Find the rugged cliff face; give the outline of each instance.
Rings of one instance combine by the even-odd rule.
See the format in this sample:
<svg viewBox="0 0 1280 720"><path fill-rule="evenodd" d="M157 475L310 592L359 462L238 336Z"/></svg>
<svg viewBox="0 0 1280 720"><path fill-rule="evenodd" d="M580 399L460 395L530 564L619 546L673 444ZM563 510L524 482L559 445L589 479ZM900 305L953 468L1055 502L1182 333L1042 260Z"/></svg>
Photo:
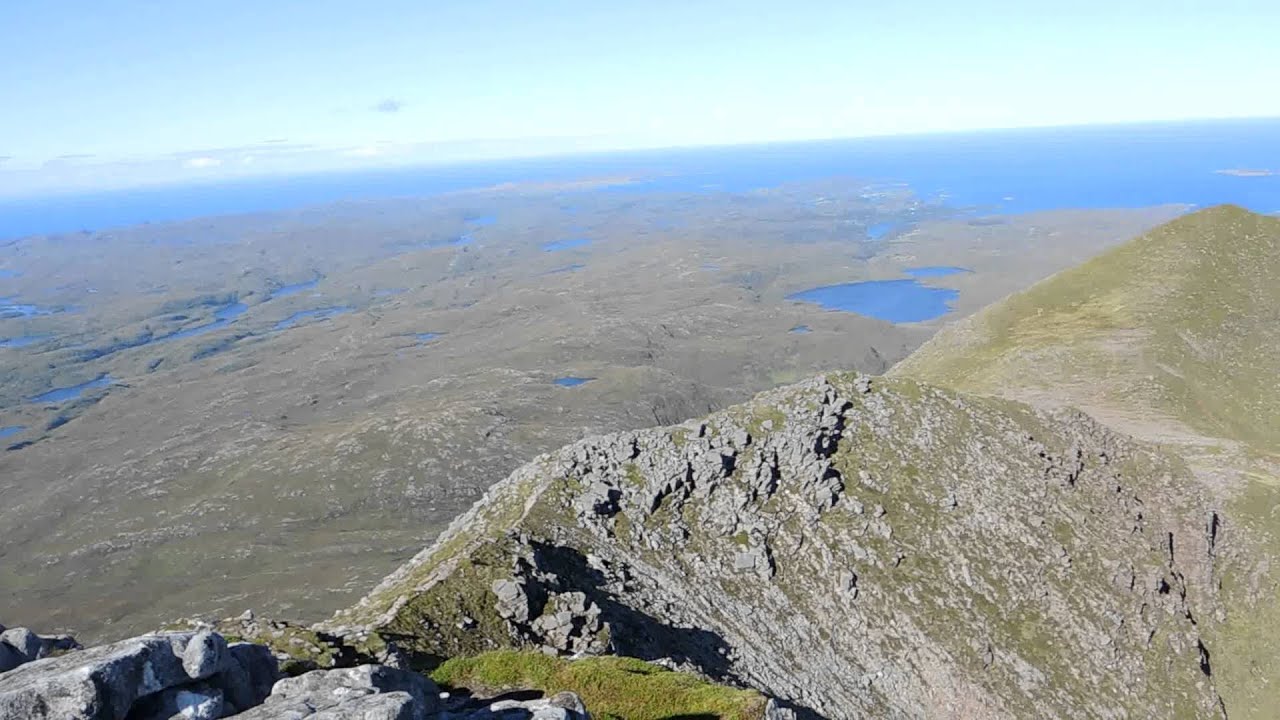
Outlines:
<svg viewBox="0 0 1280 720"><path fill-rule="evenodd" d="M332 621L332 630L361 625L417 654L423 664L498 647L537 647L563 654L611 651L698 670L716 679L747 684L824 717L1223 717L1213 675L1214 651L1203 630L1222 613L1215 594L1215 553L1224 523L1179 460L1106 430L1078 412L1039 412L1015 402L966 396L905 380L835 374L764 394L749 403L679 426L591 438L537 459L494 488L433 545Z"/></svg>

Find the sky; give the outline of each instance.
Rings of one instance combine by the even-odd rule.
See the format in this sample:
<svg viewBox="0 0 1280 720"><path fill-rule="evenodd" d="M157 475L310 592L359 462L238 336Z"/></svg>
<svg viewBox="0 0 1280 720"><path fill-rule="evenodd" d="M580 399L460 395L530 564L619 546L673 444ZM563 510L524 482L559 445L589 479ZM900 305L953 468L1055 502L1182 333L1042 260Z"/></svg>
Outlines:
<svg viewBox="0 0 1280 720"><path fill-rule="evenodd" d="M1280 72L1280 4L1269 0L1063 0L739 1L413 0L252 0L0 2L0 194L293 172L596 150L757 142L1014 127L1280 115L1280 96L1271 85Z"/></svg>

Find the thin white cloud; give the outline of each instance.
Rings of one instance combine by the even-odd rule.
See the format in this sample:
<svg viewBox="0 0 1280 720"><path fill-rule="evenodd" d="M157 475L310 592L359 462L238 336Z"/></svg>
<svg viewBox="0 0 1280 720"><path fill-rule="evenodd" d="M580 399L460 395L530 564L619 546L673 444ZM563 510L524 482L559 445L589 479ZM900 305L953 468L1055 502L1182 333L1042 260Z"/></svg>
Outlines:
<svg viewBox="0 0 1280 720"><path fill-rule="evenodd" d="M375 145L368 145L359 147L351 148L341 152L341 155L349 157L375 157L385 154L386 149Z"/></svg>
<svg viewBox="0 0 1280 720"><path fill-rule="evenodd" d="M222 164L222 160L218 158L205 156L201 157L195 157L188 159L184 162L184 166L188 168L194 168L196 169L218 167Z"/></svg>

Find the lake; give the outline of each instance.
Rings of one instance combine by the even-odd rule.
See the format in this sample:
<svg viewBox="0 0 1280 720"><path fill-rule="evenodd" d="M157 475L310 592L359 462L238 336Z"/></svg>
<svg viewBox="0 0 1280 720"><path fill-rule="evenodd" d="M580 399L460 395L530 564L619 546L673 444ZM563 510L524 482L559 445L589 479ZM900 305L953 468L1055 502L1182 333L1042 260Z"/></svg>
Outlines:
<svg viewBox="0 0 1280 720"><path fill-rule="evenodd" d="M511 182L549 182L624 175L640 181L595 192L737 192L776 187L783 183L837 177L904 183L920 197L941 199L948 205L999 214L1058 208L1140 207L1174 203L1202 206L1230 202L1261 212L1280 212L1280 175L1245 177L1219 172L1242 168L1280 169L1280 120L1266 119L1013 130L611 153L413 168L329 173L81 194L0 200L0 238L104 228L222 214L293 208L339 200L432 195ZM484 227L491 216L469 219L474 227Z"/></svg>
<svg viewBox="0 0 1280 720"><path fill-rule="evenodd" d="M568 376L557 378L553 381L556 385L564 387L574 387L582 385L595 380L595 378L587 377L581 377Z"/></svg>
<svg viewBox="0 0 1280 720"><path fill-rule="evenodd" d="M851 312L895 323L921 322L942 316L951 310L950 303L959 298L957 290L926 286L913 279L856 282L820 287L788 295L786 299L816 304L828 310Z"/></svg>
<svg viewBox="0 0 1280 720"><path fill-rule="evenodd" d="M248 310L248 306L238 302L229 304L216 311L214 315L215 321L195 327L182 330L157 339L156 342L183 339L197 336L229 326L235 318L241 315Z"/></svg>
<svg viewBox="0 0 1280 720"><path fill-rule="evenodd" d="M56 403L76 399L87 390L110 386L114 381L109 375L103 374L92 380L77 385L54 389L28 399L30 403Z"/></svg>
<svg viewBox="0 0 1280 720"><path fill-rule="evenodd" d="M271 292L269 299L274 299L294 295L313 288L315 288L323 277L318 275L311 280L295 284L285 285L276 289Z"/></svg>

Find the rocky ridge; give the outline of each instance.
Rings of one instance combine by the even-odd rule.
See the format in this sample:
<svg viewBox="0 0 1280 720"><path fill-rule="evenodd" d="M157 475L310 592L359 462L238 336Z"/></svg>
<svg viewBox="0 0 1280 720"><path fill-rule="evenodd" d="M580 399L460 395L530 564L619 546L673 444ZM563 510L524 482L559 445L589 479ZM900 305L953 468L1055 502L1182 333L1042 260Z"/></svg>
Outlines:
<svg viewBox="0 0 1280 720"><path fill-rule="evenodd" d="M567 655L613 652L692 670L719 681L759 688L800 713L828 717L1224 717L1204 628L1222 614L1215 592L1214 557L1227 527L1180 460L1107 430L1077 411L1041 412L1011 401L969 397L907 380L831 375L763 394L751 402L684 425L591 438L535 460L495 487L435 543L326 626L333 634L370 633L393 640L421 665L501 647L526 647Z"/></svg>
<svg viewBox="0 0 1280 720"><path fill-rule="evenodd" d="M80 649L62 638L46 639L46 644L65 649L61 654L40 657L0 673L0 717L4 720L243 720L356 720L587 720L587 709L572 692L534 700L453 698L420 673L385 665L364 664L313 670L290 677L280 671L278 653L267 645L228 641L221 634L208 630L156 633L89 649ZM20 635L5 632L5 646ZM31 654L42 654L36 639ZM24 639L37 637L24 630Z"/></svg>

